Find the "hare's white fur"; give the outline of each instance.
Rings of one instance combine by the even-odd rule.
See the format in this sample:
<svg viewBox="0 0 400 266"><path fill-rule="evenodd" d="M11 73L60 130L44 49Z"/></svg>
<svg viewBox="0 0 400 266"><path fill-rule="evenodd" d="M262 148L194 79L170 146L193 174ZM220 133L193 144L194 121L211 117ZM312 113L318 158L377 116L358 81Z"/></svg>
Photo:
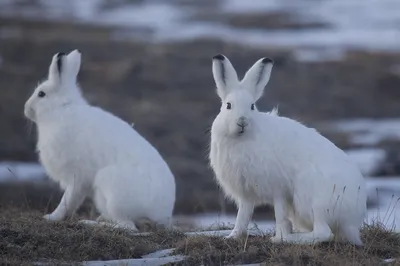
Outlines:
<svg viewBox="0 0 400 266"><path fill-rule="evenodd" d="M359 228L362 224L366 213L366 197L365 180L358 168L343 151L312 128L307 127L294 120L279 116L275 109L269 113L260 112L253 104L260 98L269 80L273 64L271 59L263 58L256 62L247 72L243 79L239 81L235 70L226 56L218 55L213 57L213 73L217 88L217 92L222 101L220 112L213 122L211 133L210 163L214 171L218 182L227 196L238 204L238 212L235 226L229 237L236 237L246 232L254 207L265 204L273 205L276 219L276 233L272 240L273 242L314 243L333 239L346 240L361 246Z"/></svg>
<svg viewBox="0 0 400 266"><path fill-rule="evenodd" d="M110 113L100 108L89 105L82 96L76 81L80 67L81 55L77 49L67 55L55 54L50 65L48 79L39 85L25 104L25 116L36 123L38 130L37 150L41 162L50 178L56 181L65 192L57 208L51 213L43 217L49 220L62 220L76 211L86 197L92 197L102 218L124 225L136 231L135 221L145 218L169 227L171 223L172 214L175 201L175 179L169 167L156 149L127 123ZM38 97L41 92L45 93L45 97Z"/></svg>

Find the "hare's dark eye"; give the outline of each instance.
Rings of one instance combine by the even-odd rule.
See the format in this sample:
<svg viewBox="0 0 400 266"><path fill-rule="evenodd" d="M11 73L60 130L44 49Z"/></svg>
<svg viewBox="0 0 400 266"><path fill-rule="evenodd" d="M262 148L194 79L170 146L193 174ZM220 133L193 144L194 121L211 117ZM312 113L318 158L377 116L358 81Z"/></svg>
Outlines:
<svg viewBox="0 0 400 266"><path fill-rule="evenodd" d="M42 91L39 91L38 93L38 97L42 97L41 98L45 97L46 93Z"/></svg>
<svg viewBox="0 0 400 266"><path fill-rule="evenodd" d="M251 104L251 110L254 110L255 109L255 105L253 104Z"/></svg>
<svg viewBox="0 0 400 266"><path fill-rule="evenodd" d="M228 102L227 105L226 109L227 107L227 109L231 109L231 103Z"/></svg>

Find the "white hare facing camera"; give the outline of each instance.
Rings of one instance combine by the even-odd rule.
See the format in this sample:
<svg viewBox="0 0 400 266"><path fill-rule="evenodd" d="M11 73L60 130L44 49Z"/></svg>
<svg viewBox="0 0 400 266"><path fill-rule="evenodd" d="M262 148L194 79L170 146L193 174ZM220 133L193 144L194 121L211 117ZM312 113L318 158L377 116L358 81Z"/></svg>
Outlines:
<svg viewBox="0 0 400 266"><path fill-rule="evenodd" d="M228 198L232 199L238 206L238 212L234 229L228 237L237 237L246 232L255 206L267 204L274 207L276 223L276 235L270 239L274 242L283 242L308 244L326 241L333 239L350 242L357 245L362 245L359 229L366 214L366 187L364 178L357 167L344 152L312 128L309 128L294 120L279 116L275 109L269 113L259 112L254 104L262 95L270 78L273 62L270 58L261 58L248 70L243 79L239 81L236 71L226 56L220 54L213 57L213 74L217 88L217 92L222 102L220 112L213 122L211 132L211 146L209 158L217 180Z"/></svg>
<svg viewBox="0 0 400 266"><path fill-rule="evenodd" d="M117 223L136 231L135 221L145 218L170 228L175 198L175 179L169 167L156 149L127 123L110 113L98 107L89 105L83 97L77 83L77 76L80 69L81 59L81 54L77 49L67 55L60 53L54 55L49 68L48 79L39 85L25 104L24 112L26 117L36 123L38 130L38 137L37 148L40 160L50 178L59 183L61 187L65 192L57 208L50 214L44 216L45 219L56 221L62 220L74 213L86 197L92 197L103 219Z"/></svg>

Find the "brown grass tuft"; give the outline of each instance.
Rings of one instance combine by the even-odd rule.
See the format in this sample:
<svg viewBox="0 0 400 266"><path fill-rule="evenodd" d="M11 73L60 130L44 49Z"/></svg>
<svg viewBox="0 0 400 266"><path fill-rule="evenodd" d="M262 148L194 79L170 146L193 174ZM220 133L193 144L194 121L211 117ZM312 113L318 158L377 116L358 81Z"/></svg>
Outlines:
<svg viewBox="0 0 400 266"><path fill-rule="evenodd" d="M269 240L270 235L263 237L249 237L248 239L234 240L230 239L226 240L216 237L210 237L200 236L183 239L177 245L176 253L188 255L190 259L179 264L184 265L216 265L262 263L269 265L377 265L381 264L383 259L396 258L400 259L400 235L387 231L380 225L365 226L362 231L362 237L366 247L359 248L349 244L336 242L311 245L272 244Z"/></svg>
<svg viewBox="0 0 400 266"><path fill-rule="evenodd" d="M150 237L133 237L124 231L110 228L96 227L91 227L79 224L73 219L63 222L49 222L44 220L41 213L35 211L23 212L19 209L13 209L11 210L2 210L2 214L0 218L0 263L21 263L48 260L54 260L66 262L82 261L87 260L111 260L116 259L139 258L144 255L157 250L167 248L184 236L175 232L158 231Z"/></svg>

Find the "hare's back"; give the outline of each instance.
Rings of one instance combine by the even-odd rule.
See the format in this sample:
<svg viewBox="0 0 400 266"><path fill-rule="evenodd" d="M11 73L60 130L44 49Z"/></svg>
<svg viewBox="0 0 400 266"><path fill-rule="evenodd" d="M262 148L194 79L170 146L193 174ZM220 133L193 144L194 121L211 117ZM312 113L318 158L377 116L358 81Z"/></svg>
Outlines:
<svg viewBox="0 0 400 266"><path fill-rule="evenodd" d="M120 150L130 150L134 147L136 149L141 148L147 148L151 147L150 143L135 130L132 125L129 124L120 118L115 115L111 113L96 107L92 107L91 115L87 117L87 135L91 135L94 140L107 146L110 146Z"/></svg>
<svg viewBox="0 0 400 266"><path fill-rule="evenodd" d="M123 161L141 161L147 157L157 157L158 153L131 125L114 115L100 108L94 107L78 107L69 113L65 113L61 122L50 134L43 135L43 143L46 142L46 146L52 150L62 150L67 151L64 156L83 159L87 161L91 161L95 165L100 165L113 163L117 163Z"/></svg>
<svg viewBox="0 0 400 266"><path fill-rule="evenodd" d="M263 128L263 134L258 136L269 145L261 145L275 156L282 162L286 164L287 168L294 168L293 171L299 171L308 165L313 165L327 169L333 168L335 173L339 171L358 173L358 168L350 159L345 152L338 147L328 139L326 138L313 128L309 127L289 118L274 116L265 116L265 119L268 120L267 126ZM339 164L343 167L338 167Z"/></svg>

